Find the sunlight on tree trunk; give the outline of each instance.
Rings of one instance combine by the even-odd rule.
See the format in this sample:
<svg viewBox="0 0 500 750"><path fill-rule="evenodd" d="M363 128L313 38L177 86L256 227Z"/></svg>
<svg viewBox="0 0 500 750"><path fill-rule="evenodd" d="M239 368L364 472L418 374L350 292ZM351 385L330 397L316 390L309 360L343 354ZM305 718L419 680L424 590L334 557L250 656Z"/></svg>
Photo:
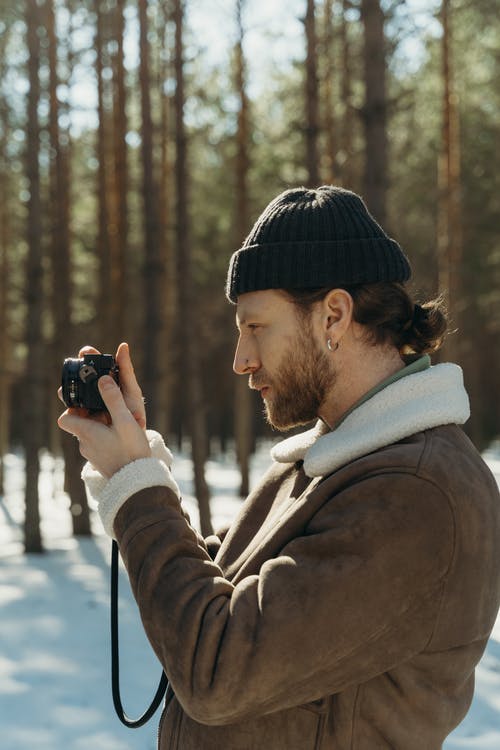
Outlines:
<svg viewBox="0 0 500 750"><path fill-rule="evenodd" d="M184 77L184 53L183 36L184 4L183 0L174 0L174 15L176 32L175 39L175 73L176 79L175 102L175 122L176 154L175 173L177 192L177 237L180 325L183 353L180 358L179 365L185 378L185 392L184 407L190 432L194 477L195 492L199 509L201 531L205 536L213 532L210 514L209 490L205 475L205 465L208 443L206 429L205 406L201 379L199 341L197 334L197 299L194 289L191 242L188 207L189 195L188 183L187 138L184 117L185 98Z"/></svg>
<svg viewBox="0 0 500 750"><path fill-rule="evenodd" d="M319 172L318 141L320 129L319 118L318 77L318 55L315 10L315 0L307 0L306 13L304 21L306 38L306 86L305 90L306 136L306 166L309 186L316 187L319 183Z"/></svg>
<svg viewBox="0 0 500 750"><path fill-rule="evenodd" d="M236 242L241 243L248 229L249 216L248 176L249 166L248 140L249 124L249 105L246 89L246 68L243 48L244 38L243 14L246 4L244 0L236 0L236 15L237 39L235 49L235 86L239 103L237 133L236 174ZM250 458L253 442L252 429L251 396L246 377L238 376L235 387L234 422L236 452L241 476L240 495L244 498L249 492L249 472Z"/></svg>
<svg viewBox="0 0 500 750"><path fill-rule="evenodd" d="M125 11L125 0L117 0L111 16L112 36L115 52L112 57L113 83L113 167L111 177L110 210L112 217L111 223L113 228L110 246L111 255L110 272L110 299L111 335L113 340L108 345L114 347L125 338L125 323L127 284L126 268L128 253L128 185L129 179L126 136L128 127L126 108L127 99L125 81L126 75L124 57Z"/></svg>
<svg viewBox="0 0 500 750"><path fill-rule="evenodd" d="M349 35L349 23L347 19L347 12L350 0L343 0L340 32L341 54L341 67L340 65L342 114L340 126L340 147L338 156L340 184L349 189L353 189L353 168L352 164L353 150L353 127L354 113L352 101L352 59L351 47Z"/></svg>
<svg viewBox="0 0 500 750"><path fill-rule="evenodd" d="M365 159L363 196L370 211L384 227L386 219L386 202L388 182L387 96L386 89L386 62L384 24L385 19L380 0L361 0L361 17L364 33L364 63L365 97L362 113L365 135Z"/></svg>
<svg viewBox="0 0 500 750"><path fill-rule="evenodd" d="M45 415L45 370L35 364L42 363L45 347L42 335L43 283L42 234L39 155L40 145L40 126L38 112L40 100L40 40L39 31L40 25L39 10L36 0L25 0L25 13L29 56L28 61L29 87L27 97L28 116L27 121L26 170L29 192L27 226L28 255L26 272L27 276L27 309L26 332L27 354L25 379L29 381L29 397L24 403L23 436L26 464L24 541L25 551L30 553L43 552L40 527L38 484L39 472L39 453L43 445L43 427Z"/></svg>
<svg viewBox="0 0 500 750"><path fill-rule="evenodd" d="M325 136L324 175L324 181L330 184L338 184L336 158L338 146L337 139L337 129L335 111L335 80L336 76L334 51L335 39L333 20L333 0L324 0L323 27L323 51L324 71L322 84L323 94L322 100L323 104L323 129Z"/></svg>
<svg viewBox="0 0 500 750"><path fill-rule="evenodd" d="M442 84L443 88L441 153L439 157L438 174L439 201L437 238L438 252L439 289L446 294L451 325L451 329L460 328L460 299L461 295L460 272L462 260L462 226L460 156L460 143L458 98L454 85L452 46L453 41L451 20L452 6L450 0L443 0L441 9L442 33ZM459 345L460 333L448 337L443 348L443 357L454 361L460 357Z"/></svg>
<svg viewBox="0 0 500 750"><path fill-rule="evenodd" d="M7 299L10 266L9 261L10 229L8 191L9 179L7 168L5 151L8 129L8 122L4 102L0 100L0 127L2 134L0 141L0 354L0 496L4 494L4 457L9 448L9 442L11 367L10 317Z"/></svg>
<svg viewBox="0 0 500 750"><path fill-rule="evenodd" d="M160 23L163 28L161 35L162 43L159 49L158 60L158 90L160 101L160 123L159 128L160 144L159 207L159 241L160 253L164 270L164 281L161 304L163 308L164 324L160 350L160 374L161 379L158 428L163 435L168 435L171 430L171 414L174 395L173 391L175 384L175 368L177 356L175 333L177 325L178 299L177 263L175 255L175 247L171 237L172 208L173 204L171 196L172 166L170 152L170 119L171 99L164 87L169 76L171 39L171 13L170 0L162 0L161 5Z"/></svg>
<svg viewBox="0 0 500 750"><path fill-rule="evenodd" d="M62 361L69 354L72 339L71 320L71 305L74 297L71 276L70 237L70 137L68 131L61 138L60 125L61 109L58 97L59 78L58 71L58 37L56 33L56 19L53 0L46 2L46 24L48 39L49 73L49 126L51 153L50 174L50 204L49 209L51 225L51 244L52 312L54 323L54 335L52 345L54 363L57 368L54 379L56 383ZM70 500L70 510L74 534L80 536L91 536L89 509L84 486L80 477L83 462L77 442L65 433L61 440L65 466L65 484ZM55 424L56 411L60 413L60 407L55 398L53 385L49 402L57 407L52 410L51 425Z"/></svg>
<svg viewBox="0 0 500 750"><path fill-rule="evenodd" d="M163 311L164 266L160 252L158 187L156 183L154 164L154 126L151 107L150 45L148 39L148 0L139 0L140 58L141 127L142 153L142 182L144 213L144 265L143 269L145 314L144 319L143 350L143 389L148 405L148 420L154 428L159 417L160 392L163 382L161 375L161 360L160 351L163 345L162 339L164 330Z"/></svg>

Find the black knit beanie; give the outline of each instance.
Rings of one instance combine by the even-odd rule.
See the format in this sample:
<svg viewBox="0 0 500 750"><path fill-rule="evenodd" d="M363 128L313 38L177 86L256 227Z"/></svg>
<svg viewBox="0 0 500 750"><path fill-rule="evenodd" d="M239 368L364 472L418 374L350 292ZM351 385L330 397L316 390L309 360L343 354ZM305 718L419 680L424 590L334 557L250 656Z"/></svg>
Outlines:
<svg viewBox="0 0 500 750"><path fill-rule="evenodd" d="M408 260L398 243L389 237L371 215L360 196L343 188L325 185L316 189L294 188L281 193L266 208L257 221L240 249L232 255L227 278L226 293L230 301L236 302L238 295L248 292L267 289L301 289L392 281L403 282L410 278L411 270Z"/></svg>

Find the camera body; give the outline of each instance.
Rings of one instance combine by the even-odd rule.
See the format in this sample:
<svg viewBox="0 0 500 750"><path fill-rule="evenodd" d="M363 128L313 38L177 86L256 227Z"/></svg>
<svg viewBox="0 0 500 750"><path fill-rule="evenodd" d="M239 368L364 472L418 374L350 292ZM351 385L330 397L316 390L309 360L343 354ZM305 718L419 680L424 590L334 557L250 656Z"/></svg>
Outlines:
<svg viewBox="0 0 500 750"><path fill-rule="evenodd" d="M84 408L92 412L105 411L106 407L98 389L98 379L104 375L111 375L119 385L118 367L113 356L108 354L89 354L79 358L66 358L63 363L62 374L62 396L66 406Z"/></svg>

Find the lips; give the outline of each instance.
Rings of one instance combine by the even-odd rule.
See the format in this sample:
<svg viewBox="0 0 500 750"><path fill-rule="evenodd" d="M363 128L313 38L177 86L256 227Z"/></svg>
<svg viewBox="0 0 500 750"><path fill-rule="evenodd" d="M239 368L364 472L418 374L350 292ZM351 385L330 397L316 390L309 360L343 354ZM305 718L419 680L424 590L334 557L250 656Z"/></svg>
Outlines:
<svg viewBox="0 0 500 750"><path fill-rule="evenodd" d="M256 383L254 379L249 381L249 386L251 389L259 391L262 398L265 398L267 392L270 390L271 386L264 384Z"/></svg>

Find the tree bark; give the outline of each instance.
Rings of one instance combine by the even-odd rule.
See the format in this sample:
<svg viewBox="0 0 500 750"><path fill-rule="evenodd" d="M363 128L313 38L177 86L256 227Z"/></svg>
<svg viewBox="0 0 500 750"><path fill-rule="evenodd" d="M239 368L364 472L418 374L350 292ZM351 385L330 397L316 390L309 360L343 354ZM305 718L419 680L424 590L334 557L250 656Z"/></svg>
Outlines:
<svg viewBox="0 0 500 750"><path fill-rule="evenodd" d="M305 103L306 125L306 166L308 177L308 184L312 187L316 187L319 183L319 173L318 142L320 130L319 116L317 41L315 10L315 0L307 0L307 6L305 20L306 46L306 80Z"/></svg>
<svg viewBox="0 0 500 750"><path fill-rule="evenodd" d="M324 0L323 33L323 55L324 65L323 88L323 126L326 150L324 172L324 178L327 183L334 185L337 181L336 155L337 149L337 132L335 112L335 100L334 96L335 74L334 41L333 10L333 0Z"/></svg>
<svg viewBox="0 0 500 750"><path fill-rule="evenodd" d="M111 211L113 215L111 224L113 229L110 245L111 256L110 277L110 300L111 334L113 341L109 345L113 347L124 338L125 328L126 294L126 272L128 249L128 169L126 136L127 132L126 94L124 52L125 17L124 18L125 0L116 0L113 16L112 37L116 46L116 52L113 58L113 162Z"/></svg>
<svg viewBox="0 0 500 750"><path fill-rule="evenodd" d="M364 70L365 96L363 110L363 118L365 138L365 161L363 187L363 195L369 209L383 226L386 219L386 201L388 182L387 96L386 89L386 59L384 25L385 17L379 0L361 0L361 17L364 33Z"/></svg>
<svg viewBox="0 0 500 750"><path fill-rule="evenodd" d="M340 184L348 188L353 188L354 172L352 164L353 150L353 123L354 125L352 98L351 46L349 35L349 24L347 18L347 12L349 5L349 0L343 0L342 7L342 16L340 29L341 59L340 73L341 77L341 90L342 114L340 130L340 145L338 157L339 179Z"/></svg>
<svg viewBox="0 0 500 750"><path fill-rule="evenodd" d="M144 247L145 255L143 272L145 313L143 343L143 388L148 406L148 420L155 426L159 417L161 359L162 336L164 327L162 310L163 304L164 269L160 252L158 192L155 178L153 161L154 141L154 129L151 111L150 89L151 85L150 64L150 54L148 38L148 0L139 0L140 60L139 74L140 82L142 127L141 131L142 151L144 218Z"/></svg>
<svg viewBox="0 0 500 750"><path fill-rule="evenodd" d="M0 98L0 250L0 350L1 354L0 365L0 496L4 494L4 457L9 448L9 439L11 368L10 316L7 296L9 285L10 265L9 248L11 240L11 227L9 211L10 187L9 162L7 152L7 147L10 135L9 114L7 102L3 94ZM3 79L7 65L6 54L7 41L10 36L5 32L0 37L0 75Z"/></svg>
<svg viewBox="0 0 500 750"><path fill-rule="evenodd" d="M199 508L201 532L205 535L212 533L212 527L210 515L209 491L205 476L205 466L207 443L204 397L200 374L199 344L195 322L197 318L196 308L197 300L194 288L192 266L190 225L188 211L189 192L187 152L187 140L184 117L185 98L184 75L184 53L183 38L184 4L182 0L174 0L175 40L175 130L176 150L175 175L177 202L176 210L177 218L177 239L178 265L180 324L180 339L183 343L186 393L185 406L191 441L195 491Z"/></svg>
<svg viewBox="0 0 500 750"><path fill-rule="evenodd" d="M171 17L170 0L162 0L161 4L163 29L163 41L158 65L159 77L158 86L161 106L160 125L159 224L160 228L159 245L164 271L163 303L164 329L160 351L161 385L158 428L162 434L169 435L171 426L170 417L178 352L175 337L178 304L177 293L178 285L175 247L170 235L171 211L170 187L172 172L172 166L169 153L170 137L170 97L165 90L165 82L168 78L170 61L166 52L169 48L169 32Z"/></svg>
<svg viewBox="0 0 500 750"><path fill-rule="evenodd" d="M39 8L36 0L25 0L25 17L27 33L29 87L27 97L26 171L29 193L27 223L27 317L26 321L27 369L25 377L29 382L30 398L24 402L23 436L26 464L24 541L25 552L38 553L43 551L40 528L38 484L39 470L39 454L43 441L43 425L46 414L44 406L45 389L44 368L38 365L43 362L45 349L42 334L43 291L42 236L39 155L40 143L40 127L38 115L40 96L40 39L38 35L40 25Z"/></svg>
<svg viewBox="0 0 500 750"><path fill-rule="evenodd" d="M96 179L97 209L97 225L96 252L99 264L98 278L99 282L98 301L98 307L101 333L106 349L112 345L113 339L113 326L111 296L111 260L112 254L109 230L110 220L110 211L108 191L107 146L107 111L103 73L105 66L104 55L105 41L103 8L100 0L94 0L94 8L96 16L95 43L96 54L95 63L95 72L97 87L97 108L98 120L96 136L96 153L97 165Z"/></svg>
<svg viewBox="0 0 500 750"><path fill-rule="evenodd" d="M446 295L449 314L453 329L460 325L460 314L459 303L461 296L460 270L462 259L462 232L460 146L458 99L455 89L453 77L451 5L450 0L442 0L441 17L443 31L442 38L442 79L443 89L442 112L442 135L441 150L438 166L438 188L439 196L437 234L438 258L438 277L440 291ZM459 337L451 335L445 341L442 353L443 358L454 360L459 359Z"/></svg>
<svg viewBox="0 0 500 750"><path fill-rule="evenodd" d="M60 83L57 69L58 55L58 40L53 0L46 0L46 26L48 38L49 73L49 128L51 152L50 177L50 203L49 208L51 228L50 237L51 252L52 310L54 325L53 358L58 367L57 376L60 371L60 364L69 353L72 341L71 316L71 302L74 296L72 289L70 246L70 155L69 132L65 137L66 143L65 147L61 142L59 122L60 108L57 92ZM61 441L65 465L65 484L70 500L70 510L74 534L78 536L91 536L90 515L84 486L80 477L83 461L80 455L77 442L64 432Z"/></svg>
<svg viewBox="0 0 500 750"><path fill-rule="evenodd" d="M236 219L235 223L236 237L236 247L242 241L248 229L249 215L248 177L249 165L249 149L248 144L249 122L249 103L246 91L246 67L243 48L244 38L244 30L242 16L246 5L245 0L236 0L236 22L238 35L235 50L235 77L236 91L239 102L237 133L236 176ZM235 391L234 416L234 426L237 458L241 475L240 494L243 498L248 495L250 482L249 478L250 458L254 441L252 431L253 423L251 409L250 391L246 377L237 376Z"/></svg>
<svg viewBox="0 0 500 750"><path fill-rule="evenodd" d="M0 119L3 136L0 143L0 350L1 354L0 365L0 495L4 495L4 457L9 448L10 391L11 379L10 368L11 364L10 320L7 293L9 285L9 274L10 270L9 257L10 231L9 208L9 177L5 152L8 123L3 101L2 100Z"/></svg>

